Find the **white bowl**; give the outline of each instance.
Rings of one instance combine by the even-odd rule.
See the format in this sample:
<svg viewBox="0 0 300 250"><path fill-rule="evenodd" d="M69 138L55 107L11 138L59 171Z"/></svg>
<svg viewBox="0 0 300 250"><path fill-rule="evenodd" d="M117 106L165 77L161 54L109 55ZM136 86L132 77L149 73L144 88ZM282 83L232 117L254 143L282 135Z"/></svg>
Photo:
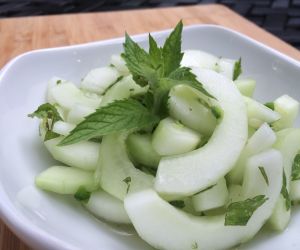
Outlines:
<svg viewBox="0 0 300 250"><path fill-rule="evenodd" d="M0 73L0 213L1 217L18 236L34 249L97 249L114 250L153 249L136 235L133 229L119 226L112 226L96 220L90 215L73 199L47 193L36 189L33 184L35 176L50 165L53 161L44 148L38 137L38 122L28 118L27 114L35 110L38 105L44 102L47 81L53 76L59 76L77 82L91 69L100 65L106 65L111 54L122 52L123 38L80 45L32 51L19 56L7 64ZM233 58L242 57L244 74L254 77L257 81L256 97L261 101L271 101L285 92L300 101L300 63L243 35L228 29L211 25L196 25L185 28L183 34L183 48L204 50L217 55ZM300 214L299 207L293 207L292 219L287 230L280 234L263 231L251 241L240 248L247 249L299 249L300 245L299 229L300 221ZM161 43L170 31L161 31L153 34ZM145 46L147 38L147 33L133 37Z"/></svg>

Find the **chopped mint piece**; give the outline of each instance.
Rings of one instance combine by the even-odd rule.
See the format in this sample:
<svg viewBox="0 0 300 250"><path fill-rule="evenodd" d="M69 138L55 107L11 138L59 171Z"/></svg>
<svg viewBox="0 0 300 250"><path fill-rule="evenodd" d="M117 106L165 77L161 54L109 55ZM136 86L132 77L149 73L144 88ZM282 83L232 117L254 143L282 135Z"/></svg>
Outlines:
<svg viewBox="0 0 300 250"><path fill-rule="evenodd" d="M84 186L80 186L76 193L75 192L74 198L79 201L82 202L87 203L90 197L91 193L92 192L87 191L85 187Z"/></svg>
<svg viewBox="0 0 300 250"><path fill-rule="evenodd" d="M126 193L128 193L130 188L131 181L131 177L130 176L126 177L123 181L124 182L127 184L127 188Z"/></svg>
<svg viewBox="0 0 300 250"><path fill-rule="evenodd" d="M300 180L300 154L297 154L294 158L292 168L292 181L299 180Z"/></svg>
<svg viewBox="0 0 300 250"><path fill-rule="evenodd" d="M262 176L264 179L267 185L269 185L269 182L268 177L265 171L264 167L260 166L258 167L262 175Z"/></svg>
<svg viewBox="0 0 300 250"><path fill-rule="evenodd" d="M274 111L275 107L274 106L274 102L268 102L264 104L264 105Z"/></svg>
<svg viewBox="0 0 300 250"><path fill-rule="evenodd" d="M248 222L251 217L257 208L258 208L265 203L268 199L265 195L259 195L252 198L247 199L243 201L234 202L230 204L229 205L226 210L225 221L225 226L242 226L247 225Z"/></svg>
<svg viewBox="0 0 300 250"><path fill-rule="evenodd" d="M223 110L218 106L213 106L211 109L212 114L214 115L216 119L220 119L221 118L223 114Z"/></svg>
<svg viewBox="0 0 300 250"><path fill-rule="evenodd" d="M239 58L239 60L235 62L234 66L233 79L234 80L236 80L242 72L241 62L241 58Z"/></svg>
<svg viewBox="0 0 300 250"><path fill-rule="evenodd" d="M291 201L288 190L287 189L286 184L287 186L286 179L286 175L284 170L283 173L283 181L282 186L281 193L285 200L287 212L291 207Z"/></svg>
<svg viewBox="0 0 300 250"><path fill-rule="evenodd" d="M198 249L198 245L197 242L194 242L191 247L192 247L193 250L196 249Z"/></svg>
<svg viewBox="0 0 300 250"><path fill-rule="evenodd" d="M168 202L173 206L177 207L178 208L184 208L185 206L185 204L183 200L176 200Z"/></svg>

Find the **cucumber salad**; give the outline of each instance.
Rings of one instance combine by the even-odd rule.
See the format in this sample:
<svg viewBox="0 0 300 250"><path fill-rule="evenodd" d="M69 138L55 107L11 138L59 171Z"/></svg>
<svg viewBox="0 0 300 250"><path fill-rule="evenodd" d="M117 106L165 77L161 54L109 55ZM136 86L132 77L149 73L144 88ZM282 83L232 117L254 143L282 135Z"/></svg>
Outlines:
<svg viewBox="0 0 300 250"><path fill-rule="evenodd" d="M283 95L267 103L260 103L252 97L256 84L254 79L243 77L241 59L236 60L220 57L198 50L181 51L181 38L183 25L181 20L160 47L149 33L149 50L144 50L126 34L123 54L112 55L108 66L92 69L81 81L79 87L66 79L55 77L49 81L45 103L28 116L40 118L39 134L46 148L58 163L39 174L35 180L36 186L44 190L65 195L71 195L95 216L107 222L121 224L132 224L139 236L156 249L179 250L198 249L211 250L232 248L253 238L263 226L271 230L283 231L288 225L293 207L300 199L300 129L293 127L299 108L299 102L287 95Z"/></svg>

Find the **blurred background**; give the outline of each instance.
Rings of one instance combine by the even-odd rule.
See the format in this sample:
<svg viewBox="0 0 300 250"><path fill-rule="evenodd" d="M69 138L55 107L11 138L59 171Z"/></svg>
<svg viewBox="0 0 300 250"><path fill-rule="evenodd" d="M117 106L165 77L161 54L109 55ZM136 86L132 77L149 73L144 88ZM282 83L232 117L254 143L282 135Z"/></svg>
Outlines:
<svg viewBox="0 0 300 250"><path fill-rule="evenodd" d="M41 0L0 0L0 18L25 16L46 15L69 13L75 13L120 10L148 8L156 8L188 5L217 3L225 5L267 30L294 46L300 49L300 0L212 0L126 0Z"/></svg>

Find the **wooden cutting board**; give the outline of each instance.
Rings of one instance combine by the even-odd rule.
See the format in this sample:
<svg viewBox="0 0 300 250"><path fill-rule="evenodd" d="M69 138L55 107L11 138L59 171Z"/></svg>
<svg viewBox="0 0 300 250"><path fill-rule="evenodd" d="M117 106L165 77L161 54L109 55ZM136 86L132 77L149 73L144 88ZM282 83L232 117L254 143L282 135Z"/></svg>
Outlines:
<svg viewBox="0 0 300 250"><path fill-rule="evenodd" d="M134 34L166 29L174 27L178 20L182 18L185 25L192 24L216 24L228 27L245 34L296 59L300 60L300 52L296 49L255 25L222 5L201 5L196 6L138 10L84 14L59 15L35 17L0 19L0 67L17 55L33 49L52 47L89 42L122 36L125 30L130 34ZM0 221L0 249L11 250L28 250L29 248L23 243Z"/></svg>

